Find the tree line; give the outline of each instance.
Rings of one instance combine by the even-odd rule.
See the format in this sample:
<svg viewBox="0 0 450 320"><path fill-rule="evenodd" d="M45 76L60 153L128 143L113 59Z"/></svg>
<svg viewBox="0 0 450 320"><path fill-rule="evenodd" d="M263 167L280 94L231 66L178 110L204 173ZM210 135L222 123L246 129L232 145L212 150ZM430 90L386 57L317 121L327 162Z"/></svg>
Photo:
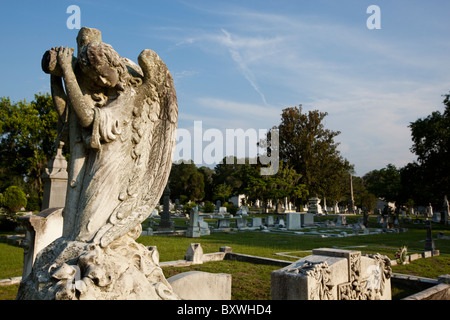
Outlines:
<svg viewBox="0 0 450 320"><path fill-rule="evenodd" d="M309 197L316 196L322 199L326 198L328 204L348 204L349 194L349 177L354 174L354 167L338 150L339 143L334 140L341 132L325 129L324 120L328 114L319 110L303 111L302 105L283 109L280 123L272 128L279 131L279 145L270 146L270 129L266 139L259 142L266 150L267 154L277 151L279 155L279 170L275 175L265 176L260 174L261 163L249 164L248 158L243 162L235 158L222 161L213 168L203 167L184 161L173 164L169 182L172 200L179 199L182 203L220 200L225 203L232 195L245 194L247 202L259 200L265 203L269 200L282 202L286 197L299 208ZM396 201L398 205L441 205L444 195L449 195L450 95L444 95L444 112L437 111L410 124L413 145L410 150L417 156L417 160L401 168L388 163L385 168L373 170L361 177L353 177L354 200L357 206L372 209L378 197L390 201ZM41 176L50 160L56 152L58 118L50 94L37 94L32 102L21 101L14 103L7 97L0 98L0 194L13 185L23 190L27 196L27 210L39 210L42 202L43 184Z"/></svg>

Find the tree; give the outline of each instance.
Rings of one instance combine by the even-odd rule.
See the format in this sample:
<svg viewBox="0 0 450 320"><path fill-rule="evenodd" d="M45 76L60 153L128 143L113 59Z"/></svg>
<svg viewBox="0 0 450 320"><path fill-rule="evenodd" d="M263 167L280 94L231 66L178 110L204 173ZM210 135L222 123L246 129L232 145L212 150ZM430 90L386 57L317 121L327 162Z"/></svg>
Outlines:
<svg viewBox="0 0 450 320"><path fill-rule="evenodd" d="M214 200L221 200L223 205L226 201L227 201L232 194L232 192L233 190L231 186L226 184L227 183L223 183L218 185L217 185L214 190L214 195L213 193Z"/></svg>
<svg viewBox="0 0 450 320"><path fill-rule="evenodd" d="M416 120L409 125L411 132L413 143L411 150L417 157L417 161L407 165L402 172L402 178L404 183L413 181L421 186L419 192L410 189L409 191L414 193L413 197L422 204L428 204L429 202L440 205L444 196L450 194L450 124L450 94L446 94L443 103L445 106L445 112L435 111L425 118ZM410 188L410 187L404 184L405 188Z"/></svg>
<svg viewBox="0 0 450 320"><path fill-rule="evenodd" d="M182 199L182 196L186 196L188 200L199 201L203 199L205 195L204 188L205 187L204 180L204 176L193 163L186 163L182 162L178 164L172 163L172 168L169 179L169 187L171 191L171 198L176 199L174 198Z"/></svg>
<svg viewBox="0 0 450 320"><path fill-rule="evenodd" d="M8 212L11 214L13 214L20 210L20 209L25 207L27 203L27 199L25 194L22 190L22 189L16 186L10 186L3 192L1 201L3 202L0 204L7 208Z"/></svg>
<svg viewBox="0 0 450 320"><path fill-rule="evenodd" d="M0 181L1 183L0 188L4 188L12 184L21 180L18 184L26 183L28 189L27 193L35 193L42 197L43 189L43 184L41 179L41 175L45 169L49 161L54 155L56 151L56 144L58 116L56 111L53 107L53 102L50 94L40 95L36 94L34 99L30 104L23 100L12 104L9 98L0 98Z"/></svg>
<svg viewBox="0 0 450 320"><path fill-rule="evenodd" d="M386 167L379 170L373 170L368 173L363 177L364 183L368 191L378 197L390 202L398 201L399 199L401 188L400 170L396 168L396 166L392 164L388 164Z"/></svg>
<svg viewBox="0 0 450 320"><path fill-rule="evenodd" d="M331 200L338 198L346 188L341 182L343 177L348 175L348 173L353 171L353 166L345 159L341 155L337 148L339 144L333 139L341 133L337 131L332 131L324 127L323 121L328 113L315 110L303 114L301 105L298 107L287 108L282 111L281 118L281 123L276 127L279 131L279 150L280 160L290 163L297 173L301 175L300 182L306 186L311 195L321 196ZM270 135L266 140L270 142Z"/></svg>
<svg viewBox="0 0 450 320"><path fill-rule="evenodd" d="M295 200L304 201L309 194L309 192L304 184L299 184L299 182L301 175L296 172L289 164L284 162L285 161L280 161L279 168L278 172L274 175L270 176L265 176L267 186L266 189L267 194L266 198L280 201L286 198L292 198L295 202ZM297 205L301 205L298 202Z"/></svg>

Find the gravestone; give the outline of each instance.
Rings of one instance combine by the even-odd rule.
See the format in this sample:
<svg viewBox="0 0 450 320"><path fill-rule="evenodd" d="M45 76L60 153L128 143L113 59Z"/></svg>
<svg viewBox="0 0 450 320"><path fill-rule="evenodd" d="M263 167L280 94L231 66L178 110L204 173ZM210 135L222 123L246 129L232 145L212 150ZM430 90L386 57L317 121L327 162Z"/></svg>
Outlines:
<svg viewBox="0 0 450 320"><path fill-rule="evenodd" d="M289 230L295 230L300 229L302 228L301 223L301 217L299 213L287 213L286 216L286 228Z"/></svg>
<svg viewBox="0 0 450 320"><path fill-rule="evenodd" d="M202 247L200 243L191 243L188 248L185 255L185 260L188 261L192 262L195 264L202 264L203 262L203 251Z"/></svg>
<svg viewBox="0 0 450 320"><path fill-rule="evenodd" d="M262 226L262 218L252 218L252 227L254 228L258 228Z"/></svg>
<svg viewBox="0 0 450 320"><path fill-rule="evenodd" d="M216 201L216 205L214 213L218 213L220 212L221 202L222 201L218 200Z"/></svg>
<svg viewBox="0 0 450 320"><path fill-rule="evenodd" d="M247 228L247 220L244 218L237 218L236 221L236 226L238 229L242 229Z"/></svg>
<svg viewBox="0 0 450 320"><path fill-rule="evenodd" d="M391 277L392 273L389 257L378 254L366 256L362 256L360 251L355 251L324 248L326 249L314 249L311 255L301 259L289 266L271 272L271 299L276 300L391 300Z"/></svg>
<svg viewBox="0 0 450 320"><path fill-rule="evenodd" d="M223 228L230 228L230 219L217 219L216 224L217 224L216 227L220 229Z"/></svg>
<svg viewBox="0 0 450 320"><path fill-rule="evenodd" d="M428 218L432 218L433 216L433 209L431 203L430 203L426 210L426 213Z"/></svg>
<svg viewBox="0 0 450 320"><path fill-rule="evenodd" d="M300 214L301 220L301 224L303 227L306 226L313 226L314 224L314 220L315 214L307 213L302 213Z"/></svg>
<svg viewBox="0 0 450 320"><path fill-rule="evenodd" d="M342 215L338 215L335 223L337 227L345 226L347 225L346 216Z"/></svg>
<svg viewBox="0 0 450 320"><path fill-rule="evenodd" d="M272 216L268 216L266 219L266 225L269 227L273 227L274 225L274 217Z"/></svg>
<svg viewBox="0 0 450 320"><path fill-rule="evenodd" d="M161 219L160 220L158 228L158 231L173 231L174 229L174 223L171 219L170 204L170 189L168 184L167 184L164 190L163 195L163 210L160 214Z"/></svg>
<svg viewBox="0 0 450 320"><path fill-rule="evenodd" d="M308 199L308 209L307 213L312 214L323 214L323 212L320 203L320 199L316 197L315 197Z"/></svg>
<svg viewBox="0 0 450 320"><path fill-rule="evenodd" d="M431 221L427 221L427 227L426 229L427 233L425 243L425 251L430 251L433 253L435 250L435 246L434 241L432 237L432 230Z"/></svg>
<svg viewBox="0 0 450 320"><path fill-rule="evenodd" d="M207 222L203 220L203 217L199 217L199 222L198 220L200 231L200 235L202 236L206 235L210 235L210 230L209 226Z"/></svg>
<svg viewBox="0 0 450 320"><path fill-rule="evenodd" d="M31 272L35 260L39 252L56 239L62 236L63 223L62 208L48 208L35 215L19 216L19 221L26 228L25 241L23 242L24 252L24 258L22 278L25 279Z"/></svg>
<svg viewBox="0 0 450 320"><path fill-rule="evenodd" d="M237 215L246 216L248 215L249 211L249 210L248 206L242 205L237 213Z"/></svg>
<svg viewBox="0 0 450 320"><path fill-rule="evenodd" d="M68 176L67 167L67 162L65 158L62 154L62 149L65 144L61 141L54 158L49 162L48 166L45 170L41 177L43 181L44 186L44 190L42 202L42 206L41 211L50 208L65 207Z"/></svg>
<svg viewBox="0 0 450 320"><path fill-rule="evenodd" d="M275 213L276 212L278 214L282 214L284 211L283 207L281 203L277 202L276 205Z"/></svg>
<svg viewBox="0 0 450 320"><path fill-rule="evenodd" d="M221 214L227 214L227 208L225 207L220 207L218 213Z"/></svg>
<svg viewBox="0 0 450 320"><path fill-rule="evenodd" d="M188 228L186 232L186 236L190 238L195 238L200 237L200 233L199 218L198 206L196 206L191 209L189 219L190 217L190 223Z"/></svg>

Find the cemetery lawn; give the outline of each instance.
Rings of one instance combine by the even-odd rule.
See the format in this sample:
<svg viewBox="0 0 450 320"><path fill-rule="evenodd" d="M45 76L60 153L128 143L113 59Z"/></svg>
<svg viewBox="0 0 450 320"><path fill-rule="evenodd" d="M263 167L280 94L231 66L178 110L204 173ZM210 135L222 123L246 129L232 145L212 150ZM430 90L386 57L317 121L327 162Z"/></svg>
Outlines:
<svg viewBox="0 0 450 320"><path fill-rule="evenodd" d="M202 245L204 253L218 252L220 247L226 246L231 247L233 252L289 261L294 261L301 257L311 255L311 249L329 247L347 248L365 253L379 253L388 255L391 259L395 259L395 253L400 246L406 245L409 253L419 253L424 251L426 234L426 230L424 225L407 224L403 226L410 230L404 233L393 233L358 236L321 238L316 236L295 235L278 233L252 232L214 232L210 235L199 238L187 238L183 236L141 236L137 241L148 246L156 246L160 254L160 261L184 260L184 255L190 243L198 242ZM185 267L163 267L164 274L169 277L181 272L196 270L217 273L223 272L232 274L232 299L239 300L265 300L270 299L270 272L280 268L275 266L269 266L233 261L220 261ZM450 236L450 227L437 224L433 224L432 236L436 247L440 252L439 256L414 261L407 265L392 266L393 272L413 275L435 279L441 274L450 274L450 239L437 239L438 233L442 231L445 236ZM23 249L0 242L0 279L21 276L23 259ZM14 286L0 286L0 300L14 300L19 285ZM393 299L397 298L393 289ZM281 252L283 255L275 255Z"/></svg>

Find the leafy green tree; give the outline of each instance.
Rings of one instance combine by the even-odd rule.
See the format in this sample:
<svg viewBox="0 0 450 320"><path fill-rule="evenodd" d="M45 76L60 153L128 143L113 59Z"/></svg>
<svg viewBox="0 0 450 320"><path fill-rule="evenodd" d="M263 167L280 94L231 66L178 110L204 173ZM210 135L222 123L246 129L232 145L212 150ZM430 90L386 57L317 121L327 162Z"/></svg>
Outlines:
<svg viewBox="0 0 450 320"><path fill-rule="evenodd" d="M348 184L342 184L343 178L353 171L353 166L342 156L337 148L339 144L333 139L341 133L338 131L333 131L325 128L323 121L328 113L315 110L304 113L301 105L298 107L294 107L283 109L281 116L281 123L276 127L279 131L279 146L278 151L280 156L280 160L290 163L297 173L301 175L300 182L305 185L309 191L310 195L314 195L332 200L338 199L347 188ZM270 134L265 144L270 140ZM269 145L269 149L274 147Z"/></svg>
<svg viewBox="0 0 450 320"><path fill-rule="evenodd" d="M35 193L42 197L43 189L41 175L45 169L49 161L54 155L56 151L56 144L58 115L53 106L52 98L49 94L41 95L36 94L34 100L30 103L23 101L12 103L10 99L5 97L0 99L0 189L17 182L21 185L25 183L28 189L27 193Z"/></svg>
<svg viewBox="0 0 450 320"><path fill-rule="evenodd" d="M386 200L387 201L398 201L400 193L401 187L400 170L396 168L396 166L392 164L388 164L386 167L379 170L373 170L366 174L363 178L365 184L368 191L378 197Z"/></svg>
<svg viewBox="0 0 450 320"><path fill-rule="evenodd" d="M198 170L202 175L203 173L204 187L204 192L205 194L204 199L207 199L212 200L213 198L213 193L214 183L213 178L214 174L214 170L208 167L204 166L203 166L198 169Z"/></svg>
<svg viewBox="0 0 450 320"><path fill-rule="evenodd" d="M178 164L172 163L172 168L169 179L169 187L171 191L171 198L175 199L177 198L181 200L183 195L187 197L187 200L195 201L199 201L203 199L205 195L204 190L204 177L202 173L197 168L194 163L184 163L182 162Z"/></svg>
<svg viewBox="0 0 450 320"><path fill-rule="evenodd" d="M419 119L409 124L413 143L411 150L417 157L417 162L411 163L404 167L401 173L402 183L404 189L403 194L404 198L412 197L420 204L425 205L431 202L437 205L441 205L443 197L450 194L450 98L450 94L446 94L443 103L445 106L444 112L435 111L425 118ZM415 189L414 185L420 185L419 190Z"/></svg>
<svg viewBox="0 0 450 320"><path fill-rule="evenodd" d="M224 203L228 200L231 195L232 195L233 189L231 186L226 184L227 183L223 183L221 184L220 184L215 187L213 196L214 201L219 200L221 200L223 204Z"/></svg>
<svg viewBox="0 0 450 320"><path fill-rule="evenodd" d="M25 194L22 190L22 189L16 186L10 186L3 192L2 197L2 205L7 208L7 209L10 214L14 214L22 208L24 208L27 204L27 199Z"/></svg>

